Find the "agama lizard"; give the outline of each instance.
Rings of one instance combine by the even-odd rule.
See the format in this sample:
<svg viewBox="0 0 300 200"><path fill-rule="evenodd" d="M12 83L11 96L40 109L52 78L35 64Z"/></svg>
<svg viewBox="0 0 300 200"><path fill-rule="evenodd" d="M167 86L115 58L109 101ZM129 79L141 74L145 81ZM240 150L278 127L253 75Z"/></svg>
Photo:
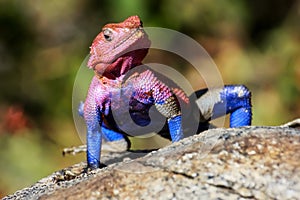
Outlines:
<svg viewBox="0 0 300 200"><path fill-rule="evenodd" d="M164 82L164 78L145 66L141 67L142 61L147 54L151 43L146 33L143 29L141 19L137 16L132 16L120 23L114 23L105 25L100 33L95 38L90 48L90 56L88 62L88 67L94 70L95 74L91 82L85 102L80 106L79 111L83 116L86 123L87 131L87 162L89 168L98 168L100 165L101 143L103 138L109 141L125 140L130 132L134 132L139 127L144 127L156 120L150 118L153 107L165 118L164 120L165 126L157 133L169 138L174 142L178 141L184 137L185 133L182 123L185 117L182 113L183 107L181 105L189 107L193 102L182 90L168 85ZM196 118L198 125L198 132L208 128L208 124L211 119L218 117L223 114L230 114L230 127L234 127L250 125L252 116L251 105L251 94L245 86L241 85L227 85L222 88L216 89L210 92L210 96L214 97L214 101L207 97L208 89L200 90L195 92L196 98L200 98L200 106L189 111L199 113L199 117ZM224 105L224 112L218 112L218 109ZM123 119L119 116L130 116L130 119ZM118 121L114 117L119 117Z"/></svg>

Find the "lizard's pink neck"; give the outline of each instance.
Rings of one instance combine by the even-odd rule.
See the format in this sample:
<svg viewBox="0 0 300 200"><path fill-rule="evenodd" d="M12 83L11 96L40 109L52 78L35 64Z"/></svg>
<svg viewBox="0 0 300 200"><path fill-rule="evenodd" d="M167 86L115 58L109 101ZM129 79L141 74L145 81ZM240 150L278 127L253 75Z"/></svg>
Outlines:
<svg viewBox="0 0 300 200"><path fill-rule="evenodd" d="M137 66L142 64L142 61L146 55L148 51L148 49L140 49L125 54L122 56L118 58L111 64L107 64L104 71L99 71L99 69L103 69L103 66L96 67L94 70L97 75L103 76L109 79L115 79L125 74L131 69Z"/></svg>

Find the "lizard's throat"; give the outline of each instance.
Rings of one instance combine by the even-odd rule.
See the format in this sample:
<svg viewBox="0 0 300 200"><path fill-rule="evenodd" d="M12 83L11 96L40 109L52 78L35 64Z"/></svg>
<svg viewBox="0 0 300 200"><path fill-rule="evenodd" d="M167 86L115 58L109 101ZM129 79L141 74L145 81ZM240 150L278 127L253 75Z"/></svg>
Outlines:
<svg viewBox="0 0 300 200"><path fill-rule="evenodd" d="M137 66L142 64L141 62L146 55L148 51L148 49L139 49L141 50L134 51L124 55L124 56L117 58L114 62L110 64L104 63L100 63L96 65L94 69L95 73L99 76L103 76L110 79L115 79L125 74L131 69Z"/></svg>
<svg viewBox="0 0 300 200"><path fill-rule="evenodd" d="M105 77L109 79L113 79L113 80L127 73L128 71L141 63L132 63L131 59L129 58L124 59L126 58L120 57L122 58L118 58L116 61L111 64L107 64L101 63L95 66L95 73L100 77L104 76Z"/></svg>

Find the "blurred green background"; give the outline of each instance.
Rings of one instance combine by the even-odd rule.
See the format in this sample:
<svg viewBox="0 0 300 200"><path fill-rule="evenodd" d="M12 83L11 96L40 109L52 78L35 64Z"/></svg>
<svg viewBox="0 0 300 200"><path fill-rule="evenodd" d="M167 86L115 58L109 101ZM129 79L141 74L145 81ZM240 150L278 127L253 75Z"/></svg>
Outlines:
<svg viewBox="0 0 300 200"><path fill-rule="evenodd" d="M268 0L264 1L254 0L220 0L216 1L206 0L188 0L184 1L174 0L104 0L100 1L68 0L37 1L33 0L0 0L0 87L1 91L0 102L0 197L31 184L54 171L86 159L84 155L73 157L61 157L61 150L65 147L81 144L72 119L72 91L76 73L89 50L92 40L107 22L119 22L131 15L139 15L146 26L158 26L177 30L190 36L199 42L210 54L219 68L225 84L245 84L253 93L253 125L279 125L300 116L300 1L290 0Z"/></svg>

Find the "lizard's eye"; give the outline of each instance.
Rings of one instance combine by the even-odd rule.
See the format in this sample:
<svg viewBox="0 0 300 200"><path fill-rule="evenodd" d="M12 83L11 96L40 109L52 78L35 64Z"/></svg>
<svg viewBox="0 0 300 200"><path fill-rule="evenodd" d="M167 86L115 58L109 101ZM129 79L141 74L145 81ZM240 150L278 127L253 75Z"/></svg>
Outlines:
<svg viewBox="0 0 300 200"><path fill-rule="evenodd" d="M103 30L103 34L106 41L112 41L112 31L108 29L104 29L106 30Z"/></svg>

